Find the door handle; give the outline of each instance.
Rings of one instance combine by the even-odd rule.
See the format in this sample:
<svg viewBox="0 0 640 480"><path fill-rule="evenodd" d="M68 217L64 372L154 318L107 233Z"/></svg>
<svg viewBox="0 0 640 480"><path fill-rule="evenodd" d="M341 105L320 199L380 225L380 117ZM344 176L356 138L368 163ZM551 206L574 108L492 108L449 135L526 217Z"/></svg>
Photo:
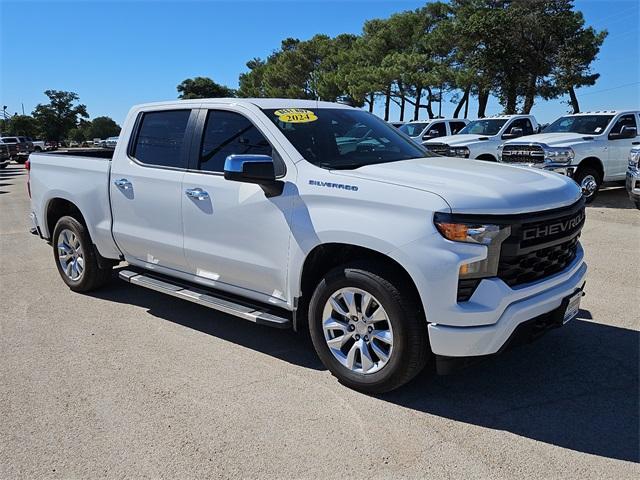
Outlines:
<svg viewBox="0 0 640 480"><path fill-rule="evenodd" d="M132 183L126 179L122 178L114 181L114 185L123 190L127 190L132 188Z"/></svg>
<svg viewBox="0 0 640 480"><path fill-rule="evenodd" d="M196 188L192 189L188 189L184 192L188 197L197 200L205 200L209 198L209 194L205 191L200 188Z"/></svg>

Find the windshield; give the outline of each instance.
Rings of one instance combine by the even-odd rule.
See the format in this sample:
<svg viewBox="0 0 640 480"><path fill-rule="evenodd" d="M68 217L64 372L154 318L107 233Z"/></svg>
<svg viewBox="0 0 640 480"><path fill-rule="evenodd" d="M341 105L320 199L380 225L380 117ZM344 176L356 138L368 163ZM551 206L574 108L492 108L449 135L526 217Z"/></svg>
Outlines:
<svg viewBox="0 0 640 480"><path fill-rule="evenodd" d="M562 117L557 120L544 129L544 133L562 133L566 132L597 135L603 133L609 123L612 119L614 115L580 115L578 116L570 116Z"/></svg>
<svg viewBox="0 0 640 480"><path fill-rule="evenodd" d="M409 123L400 127L399 130L408 135L412 137L419 136L422 131L427 127L428 123Z"/></svg>
<svg viewBox="0 0 640 480"><path fill-rule="evenodd" d="M397 129L372 114L360 110L343 108L295 109L264 109L265 113L287 138L304 158L315 165L329 169L353 169L368 165L432 156L422 147L414 143L399 133Z"/></svg>
<svg viewBox="0 0 640 480"><path fill-rule="evenodd" d="M506 119L484 119L480 120L473 121L466 125L463 129L458 132L458 134L469 134L486 135L491 136L496 135L507 121Z"/></svg>

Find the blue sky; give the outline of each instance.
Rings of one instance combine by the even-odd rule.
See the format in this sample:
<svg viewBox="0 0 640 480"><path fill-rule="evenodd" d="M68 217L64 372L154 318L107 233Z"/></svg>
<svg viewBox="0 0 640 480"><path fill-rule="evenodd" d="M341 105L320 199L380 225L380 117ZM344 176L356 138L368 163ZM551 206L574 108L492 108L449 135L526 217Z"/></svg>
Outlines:
<svg viewBox="0 0 640 480"><path fill-rule="evenodd" d="M37 104L47 101L43 93L47 89L70 90L78 93L92 117L108 115L121 124L131 104L176 98L176 85L187 77L208 76L221 83L236 87L239 73L246 70L245 62L254 57L265 57L277 48L284 37L308 38L316 34L359 33L365 20L419 7L426 2L409 0L383 1L370 0L288 1L150 1L109 2L88 0L71 2L51 1L44 2L0 0L0 100L10 113L25 111L29 114ZM640 2L636 0L578 0L575 7L584 13L588 25L610 31L593 69L602 75L595 86L578 90L582 110L622 108L638 108L640 104ZM548 122L567 111L567 105L559 99L548 102L537 101L533 111L540 121ZM501 106L492 98L487 114L499 113ZM445 101L442 113L447 116L453 112L454 105ZM472 103L470 114L476 111Z"/></svg>

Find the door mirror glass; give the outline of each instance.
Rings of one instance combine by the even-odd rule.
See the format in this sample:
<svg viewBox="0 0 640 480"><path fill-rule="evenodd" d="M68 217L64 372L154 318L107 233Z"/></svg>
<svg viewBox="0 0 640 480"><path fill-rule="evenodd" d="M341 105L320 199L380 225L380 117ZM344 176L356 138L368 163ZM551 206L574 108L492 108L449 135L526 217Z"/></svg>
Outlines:
<svg viewBox="0 0 640 480"><path fill-rule="evenodd" d="M517 138L523 136L523 129L518 127L512 127L509 132L510 133L504 134L502 138L506 139Z"/></svg>
<svg viewBox="0 0 640 480"><path fill-rule="evenodd" d="M439 130L435 129L430 129L427 134L423 136L423 139L437 138L440 135Z"/></svg>
<svg viewBox="0 0 640 480"><path fill-rule="evenodd" d="M226 157L224 168L224 176L227 180L259 184L268 184L276 181L274 165L272 157L267 155L239 154L234 154Z"/></svg>
<svg viewBox="0 0 640 480"><path fill-rule="evenodd" d="M626 125L621 128L620 133L610 133L609 138L612 139L621 139L634 138L637 134L637 128L633 126Z"/></svg>

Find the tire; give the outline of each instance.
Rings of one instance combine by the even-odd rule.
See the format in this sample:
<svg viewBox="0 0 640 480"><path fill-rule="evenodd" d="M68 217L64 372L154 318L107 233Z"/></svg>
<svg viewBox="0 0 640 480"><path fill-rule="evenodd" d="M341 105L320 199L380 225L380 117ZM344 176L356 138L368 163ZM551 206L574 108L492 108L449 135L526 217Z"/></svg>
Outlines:
<svg viewBox="0 0 640 480"><path fill-rule="evenodd" d="M640 200L635 200L634 202L637 209L640 210Z"/></svg>
<svg viewBox="0 0 640 480"><path fill-rule="evenodd" d="M8 163L4 163L0 164L0 169L4 169L10 164Z"/></svg>
<svg viewBox="0 0 640 480"><path fill-rule="evenodd" d="M19 157L15 159L16 163L21 164L23 164L22 165L26 163L27 158L21 157Z"/></svg>
<svg viewBox="0 0 640 480"><path fill-rule="evenodd" d="M595 199L602 184L602 179L599 172L595 169L590 167L579 167L573 178L578 185L582 188L586 203L591 203ZM585 194L585 189L589 191Z"/></svg>
<svg viewBox="0 0 640 480"><path fill-rule="evenodd" d="M486 154L482 155L481 155L476 159L480 160L492 162L497 162L497 160L494 156Z"/></svg>
<svg viewBox="0 0 640 480"><path fill-rule="evenodd" d="M74 218L69 216L63 216L57 223L54 229L52 240L54 260L62 280L75 292L87 292L99 288L110 280L112 273L112 268L100 268L98 261L98 254L93 245L88 232L84 225ZM62 253L66 253L67 261L61 260ZM67 268L63 268L63 261Z"/></svg>
<svg viewBox="0 0 640 480"><path fill-rule="evenodd" d="M410 293L413 289L390 269L371 262L358 262L333 269L321 279L309 303L309 330L313 345L322 362L339 381L346 386L365 393L383 393L395 389L408 382L422 370L427 362L430 352L428 344L427 325L418 300ZM338 298L341 310L346 313L348 304L341 295L349 295L353 300L352 304L359 315L342 316L329 300ZM336 330L324 330L323 325L326 318L340 319L340 328ZM373 296L364 316L361 311L364 297L362 293L350 294L359 291ZM381 342L374 333L364 344L368 332L383 332L385 338L393 340L391 344ZM351 358L360 358L360 362L352 361L349 368L349 354L354 348L359 353L354 353ZM384 313L387 321L374 321ZM329 347L328 340L336 342L333 349ZM363 347L368 351L368 357L363 357ZM384 355L377 355L382 349Z"/></svg>

